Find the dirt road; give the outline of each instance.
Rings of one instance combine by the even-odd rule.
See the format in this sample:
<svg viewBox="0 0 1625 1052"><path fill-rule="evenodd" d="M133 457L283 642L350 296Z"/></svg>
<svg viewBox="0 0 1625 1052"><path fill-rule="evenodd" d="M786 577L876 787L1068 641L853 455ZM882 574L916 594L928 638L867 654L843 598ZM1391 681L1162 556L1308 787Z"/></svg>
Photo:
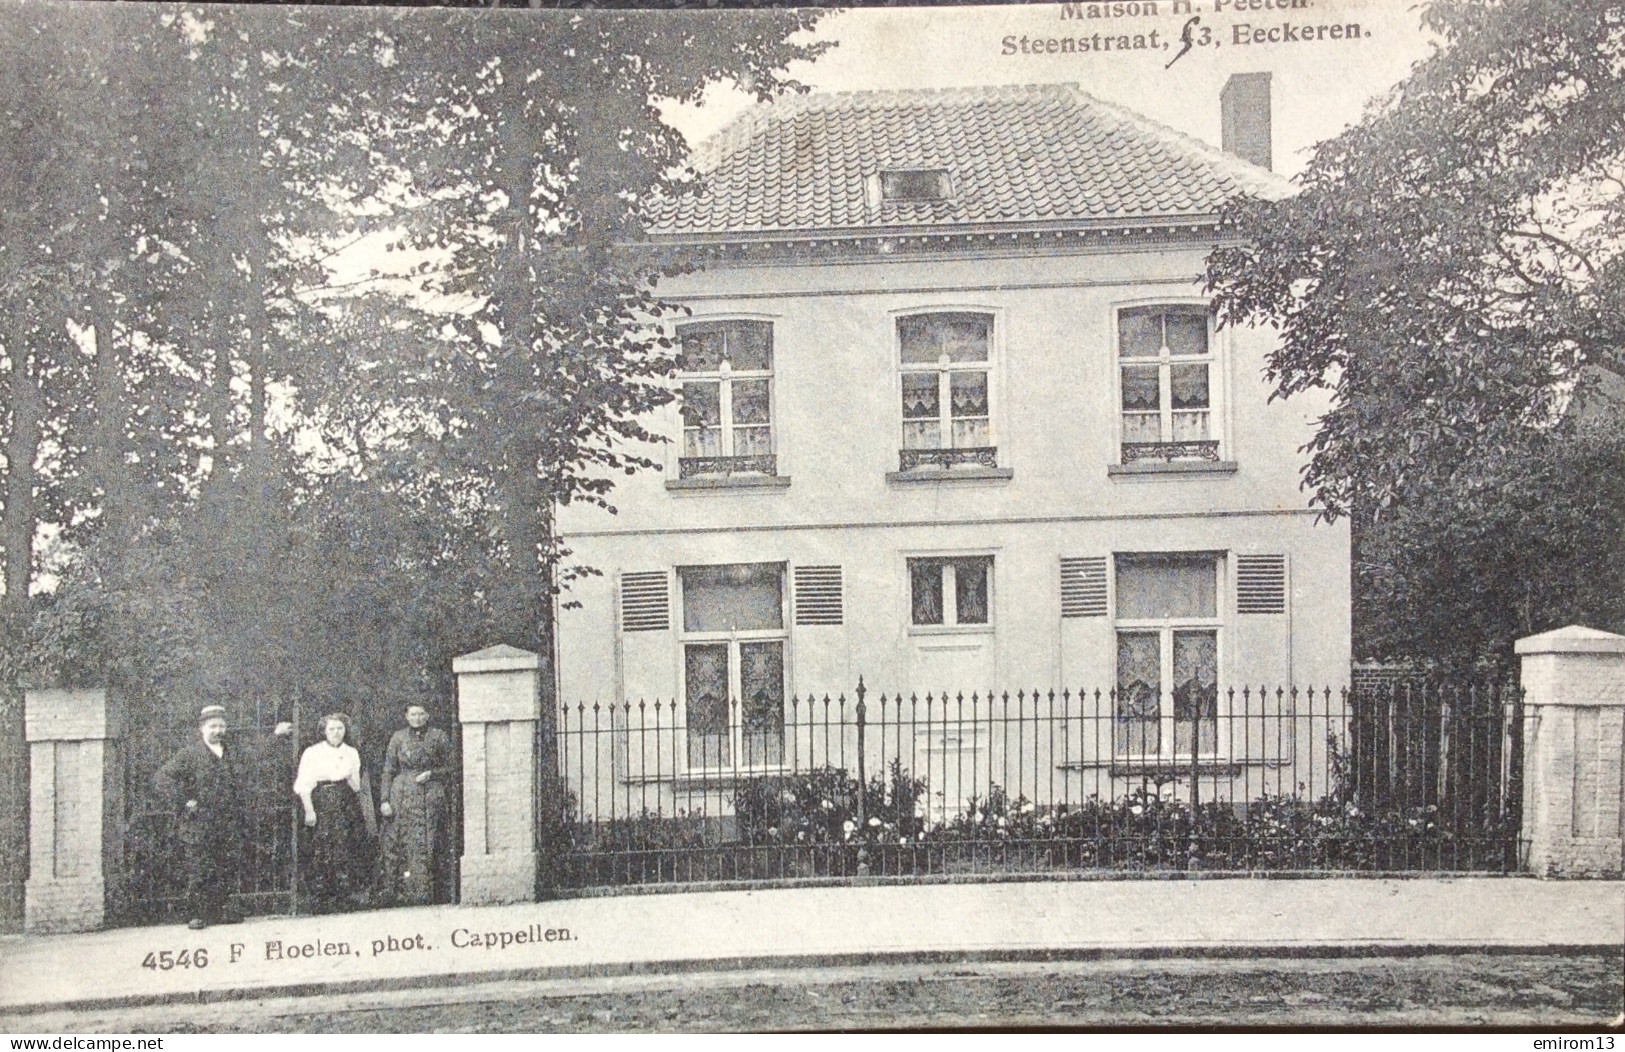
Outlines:
<svg viewBox="0 0 1625 1052"><path fill-rule="evenodd" d="M15 1033L171 1032L561 1032L793 1030L860 1030L906 1028L1393 1026L1593 1028L1607 1024L1625 1010L1625 960L1620 956L1570 956L1518 954L1320 959L1178 959L996 964L898 965L486 983L446 990L414 990L168 1006L0 1018L0 1028Z"/></svg>

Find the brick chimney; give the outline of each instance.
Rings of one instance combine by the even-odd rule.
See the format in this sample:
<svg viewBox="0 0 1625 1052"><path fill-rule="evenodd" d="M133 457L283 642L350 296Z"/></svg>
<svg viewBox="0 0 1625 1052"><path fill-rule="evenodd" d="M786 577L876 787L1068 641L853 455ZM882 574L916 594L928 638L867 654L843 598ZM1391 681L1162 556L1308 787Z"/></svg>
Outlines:
<svg viewBox="0 0 1625 1052"><path fill-rule="evenodd" d="M1221 143L1223 150L1266 169L1272 168L1271 115L1271 75L1268 71L1232 74L1221 91Z"/></svg>

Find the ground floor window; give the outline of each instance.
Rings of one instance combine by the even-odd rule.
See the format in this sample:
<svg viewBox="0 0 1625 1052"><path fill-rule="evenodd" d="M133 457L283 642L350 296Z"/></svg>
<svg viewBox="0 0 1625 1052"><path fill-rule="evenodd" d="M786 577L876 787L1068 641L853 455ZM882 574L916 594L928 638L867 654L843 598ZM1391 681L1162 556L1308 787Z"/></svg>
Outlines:
<svg viewBox="0 0 1625 1052"><path fill-rule="evenodd" d="M1208 553L1173 553L1165 554L1123 554L1116 556L1116 687L1113 725L1114 753L1126 757L1166 758L1217 753L1218 741L1219 618L1217 596L1219 556Z"/></svg>
<svg viewBox="0 0 1625 1052"><path fill-rule="evenodd" d="M683 680L689 769L774 766L782 763L784 750L785 666L784 568L782 564L734 564L719 566L680 568L683 623Z"/></svg>
<svg viewBox="0 0 1625 1052"><path fill-rule="evenodd" d="M923 626L989 625L992 556L953 557L912 558L908 560L912 625Z"/></svg>

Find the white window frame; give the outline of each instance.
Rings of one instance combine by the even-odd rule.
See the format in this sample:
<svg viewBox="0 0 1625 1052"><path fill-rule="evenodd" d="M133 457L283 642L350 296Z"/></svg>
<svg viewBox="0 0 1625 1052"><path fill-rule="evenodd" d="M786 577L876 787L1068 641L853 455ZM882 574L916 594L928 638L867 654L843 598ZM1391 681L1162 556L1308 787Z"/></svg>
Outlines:
<svg viewBox="0 0 1625 1052"><path fill-rule="evenodd" d="M1001 404L1001 385L999 380L1000 344L1003 322L1001 311L982 305L943 304L926 306L915 306L891 312L894 369L897 377L892 405L897 423L896 436L899 450L914 448L949 450L960 448L999 448L998 408ZM904 363L903 358L901 323L906 319L935 315L977 315L987 318L988 324L987 359L983 362L949 362L944 354L934 363ZM986 379L988 408L986 445L959 447L953 444L951 377L957 371L982 372ZM934 447L911 447L907 445L906 432L908 421L902 414L903 378L904 374L936 372L938 380L938 412L939 444Z"/></svg>
<svg viewBox="0 0 1625 1052"><path fill-rule="evenodd" d="M686 628L683 571L737 565L741 562L713 563L684 563L675 567L676 588L675 627L677 632L678 681L682 712L683 769L689 773L706 774L740 771L769 772L786 769L789 744L789 714L781 709L781 763L745 765L743 741L744 726L741 643L778 641L782 643L782 703L790 698L790 565L785 561L763 560L753 565L778 565L781 574L780 601L781 628L722 631L690 631ZM728 726L730 763L726 766L703 766L689 762L689 736L692 728L689 716L686 650L690 644L712 644L725 643L729 645ZM737 721L731 717L734 704L739 705Z"/></svg>
<svg viewBox="0 0 1625 1052"><path fill-rule="evenodd" d="M1215 747L1211 753L1197 753L1197 759L1211 761L1229 755L1229 724L1225 691L1227 624L1230 560L1226 551L1172 550L1167 551L1129 551L1113 553L1108 570L1108 608L1111 618L1111 656L1114 688L1112 706L1108 716L1111 722L1111 750L1114 760L1135 763L1174 763L1191 760L1190 752L1176 752L1173 694L1173 634L1180 630L1214 631L1217 696L1215 708ZM1120 560L1163 557L1205 556L1213 559L1215 612L1212 617L1124 618L1118 616L1117 578ZM1120 632L1148 633L1159 632L1159 748L1157 754L1116 751L1116 693L1121 684L1117 640Z"/></svg>
<svg viewBox="0 0 1625 1052"><path fill-rule="evenodd" d="M1200 298L1173 296L1158 296L1115 303L1110 313L1109 344L1111 348L1112 404L1115 440L1112 463L1124 463L1123 446L1127 441L1122 400L1123 390L1123 369L1125 365L1158 366L1159 389L1159 442L1173 444L1171 365L1187 363L1206 363L1209 369L1208 382L1209 406L1208 441L1216 442L1219 456L1222 460L1230 445L1225 430L1229 397L1224 341L1213 314L1211 301ZM1197 356L1172 354L1165 341L1157 357L1128 358L1123 356L1121 344L1121 317L1125 312L1164 308L1175 312L1204 313L1207 318L1207 354Z"/></svg>
<svg viewBox="0 0 1625 1052"><path fill-rule="evenodd" d="M996 621L996 584L997 554L994 550L980 549L967 551L931 551L906 553L904 561L904 618L910 634L921 635L954 634L985 634L993 632ZM962 623L958 620L957 599L957 570L952 561L966 559L987 559L987 621ZM918 624L913 621L913 564L920 561L942 561L943 611L943 624Z"/></svg>
<svg viewBox="0 0 1625 1052"><path fill-rule="evenodd" d="M753 455L736 453L733 414L733 382L760 379L768 382L768 449L766 455L778 457L778 386L775 375L778 353L779 324L777 318L759 315L728 314L713 316L694 316L672 325L671 334L680 355L683 330L692 328L723 327L731 323L765 324L769 331L770 366L766 369L734 369L725 357L719 370L690 371L679 368L675 373L677 392L678 441L676 445L678 459L685 459L687 425L682 413L683 385L689 382L714 382L718 384L720 451L715 456L727 457Z"/></svg>

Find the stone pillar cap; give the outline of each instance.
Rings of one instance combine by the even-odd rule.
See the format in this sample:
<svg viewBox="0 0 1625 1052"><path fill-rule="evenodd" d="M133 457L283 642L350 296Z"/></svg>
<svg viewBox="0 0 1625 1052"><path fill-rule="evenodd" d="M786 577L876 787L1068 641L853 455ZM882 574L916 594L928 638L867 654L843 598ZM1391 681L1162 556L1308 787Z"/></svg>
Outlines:
<svg viewBox="0 0 1625 1052"><path fill-rule="evenodd" d="M524 670L540 668L540 660L537 654L504 644L500 644L453 659L453 671L457 674Z"/></svg>
<svg viewBox="0 0 1625 1052"><path fill-rule="evenodd" d="M1578 625L1572 625L1516 640L1515 653L1522 655L1558 653L1625 654L1625 636Z"/></svg>
<svg viewBox="0 0 1625 1052"><path fill-rule="evenodd" d="M124 705L121 698L111 695L103 688L50 688L25 691L24 720L25 739L29 742L103 740L122 736L125 719Z"/></svg>

